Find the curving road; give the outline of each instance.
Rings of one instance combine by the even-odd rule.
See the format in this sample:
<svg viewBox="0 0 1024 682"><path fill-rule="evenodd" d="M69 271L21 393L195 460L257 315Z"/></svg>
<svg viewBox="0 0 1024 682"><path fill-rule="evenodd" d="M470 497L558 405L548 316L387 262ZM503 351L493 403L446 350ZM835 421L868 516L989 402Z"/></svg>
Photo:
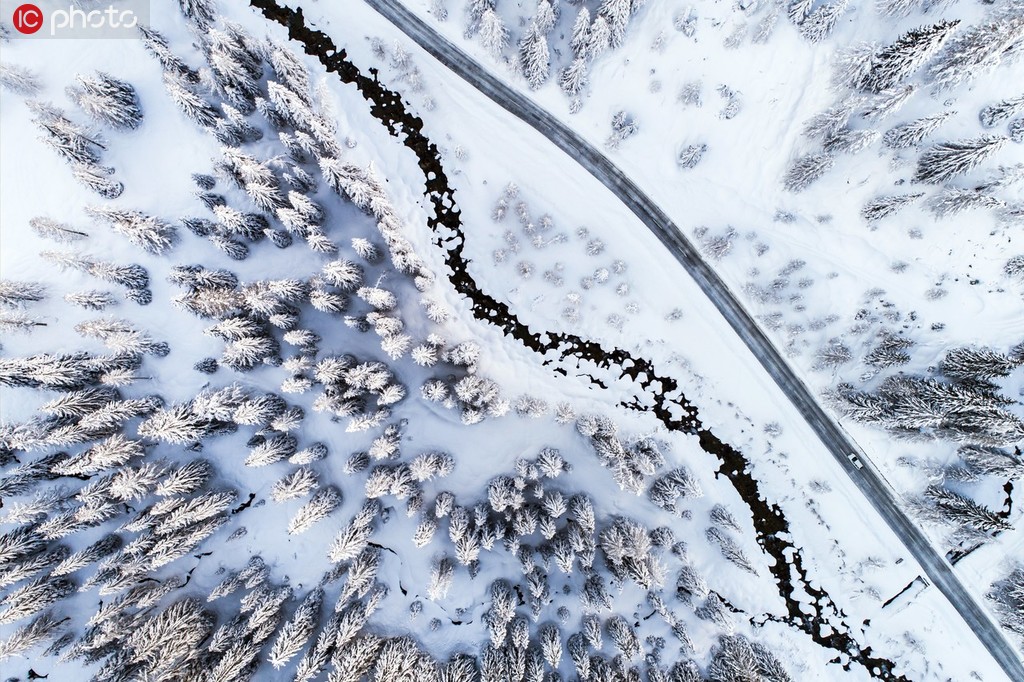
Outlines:
<svg viewBox="0 0 1024 682"><path fill-rule="evenodd" d="M937 553L923 534L898 506L890 489L873 468L860 448L820 406L812 393L790 367L724 282L704 260L666 213L604 155L548 112L497 78L396 0L364 0L439 61L494 102L541 133L603 184L645 224L687 270L778 385L800 412L828 450L922 567L926 576L946 597L1013 682L1024 682L1024 665L1000 628L960 582L943 556ZM868 466L858 467L847 457L854 452Z"/></svg>

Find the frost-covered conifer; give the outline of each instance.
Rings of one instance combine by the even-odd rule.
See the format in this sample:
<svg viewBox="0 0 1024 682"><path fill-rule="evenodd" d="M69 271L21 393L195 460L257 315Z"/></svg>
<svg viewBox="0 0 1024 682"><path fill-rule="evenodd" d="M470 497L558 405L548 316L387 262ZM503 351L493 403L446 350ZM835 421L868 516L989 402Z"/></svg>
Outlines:
<svg viewBox="0 0 1024 682"><path fill-rule="evenodd" d="M649 589L660 584L664 578L664 568L652 553L650 540L644 527L635 521L624 518L618 518L600 534L600 545L611 567L622 572L637 582L641 587Z"/></svg>
<svg viewBox="0 0 1024 682"><path fill-rule="evenodd" d="M948 89L972 79L980 73L993 69L999 65L1005 56L1012 55L1024 37L1024 16L1011 10L1003 16L992 16L990 21L971 26L961 31L949 41L929 67L928 75L938 90Z"/></svg>
<svg viewBox="0 0 1024 682"><path fill-rule="evenodd" d="M134 88L128 83L98 71L95 76L77 75L76 80L79 86L67 88L68 95L83 111L97 122L106 124L114 128L127 129L135 129L142 123L143 113Z"/></svg>
<svg viewBox="0 0 1024 682"><path fill-rule="evenodd" d="M556 13L556 9L550 0L538 0L536 12L533 21L541 32L548 35L553 29L557 20Z"/></svg>
<svg viewBox="0 0 1024 682"><path fill-rule="evenodd" d="M884 196L872 200L865 204L861 211L861 215L866 221L873 222L883 219L893 214L923 196L923 193L912 193L908 194Z"/></svg>
<svg viewBox="0 0 1024 682"><path fill-rule="evenodd" d="M626 29L633 9L631 0L603 0L598 10L600 17L607 21L609 32L609 46L616 50L624 41Z"/></svg>
<svg viewBox="0 0 1024 682"><path fill-rule="evenodd" d="M24 281L0 280L0 306L11 308L21 307L28 303L38 302L44 299L46 288L41 283Z"/></svg>
<svg viewBox="0 0 1024 682"><path fill-rule="evenodd" d="M175 444L184 444L201 441L209 432L209 423L207 419L193 413L188 405L180 404L167 409L161 410L141 423L137 429L140 436Z"/></svg>
<svg viewBox="0 0 1024 682"><path fill-rule="evenodd" d="M941 370L944 375L956 380L967 381L985 380L1007 376L1020 364L1020 359L1008 356L988 348L980 348L962 347L948 351L941 364Z"/></svg>
<svg viewBox="0 0 1024 682"><path fill-rule="evenodd" d="M917 85L909 84L884 90L869 100L861 114L863 118L871 122L877 122L889 116L901 108L917 91ZM876 132L871 141L878 137Z"/></svg>
<svg viewBox="0 0 1024 682"><path fill-rule="evenodd" d="M996 126L997 124L1023 110L1024 110L1024 96L1007 99L984 107L979 114L979 119L983 126L989 128Z"/></svg>
<svg viewBox="0 0 1024 682"><path fill-rule="evenodd" d="M341 503L341 493L331 485L317 491L309 501L299 509L288 524L288 534L296 534L304 532L316 523L331 514Z"/></svg>
<svg viewBox="0 0 1024 682"><path fill-rule="evenodd" d="M121 536L114 534L109 534L84 549L70 555L58 563L52 570L52 575L58 576L71 574L93 563L109 556L124 545Z"/></svg>
<svg viewBox="0 0 1024 682"><path fill-rule="evenodd" d="M40 645L53 638L63 627L67 619L58 619L54 613L49 611L41 614L35 618L29 623L19 628L8 638L0 642L0 661L19 655Z"/></svg>
<svg viewBox="0 0 1024 682"><path fill-rule="evenodd" d="M322 272L325 279L331 284L340 288L345 291L354 291L360 288L363 281L363 272L362 267L355 263L346 259L342 259L328 262L323 268Z"/></svg>
<svg viewBox="0 0 1024 682"><path fill-rule="evenodd" d="M275 669L280 669L299 652L314 633L319 618L324 595L322 588L318 587L309 592L300 604L289 621L284 624L269 653L268 660Z"/></svg>
<svg viewBox="0 0 1024 682"><path fill-rule="evenodd" d="M73 229L66 225L44 217L33 217L29 222L31 229L40 237L62 243L77 241L86 238L88 234L78 230Z"/></svg>
<svg viewBox="0 0 1024 682"><path fill-rule="evenodd" d="M245 462L247 466L260 467L275 463L289 457L297 451L297 440L293 435L281 434L268 439L252 448Z"/></svg>
<svg viewBox="0 0 1024 682"><path fill-rule="evenodd" d="M615 615L606 622L606 626L609 637L622 654L628 659L634 658L642 651L639 639L631 625L621 616Z"/></svg>
<svg viewBox="0 0 1024 682"><path fill-rule="evenodd" d="M374 546L368 546L362 550L349 566L346 582L338 601L343 602L353 597L358 598L364 595L372 586L381 562L381 550Z"/></svg>
<svg viewBox="0 0 1024 682"><path fill-rule="evenodd" d="M806 20L810 14L813 7L813 0L793 0L788 3L787 15L795 26L801 26Z"/></svg>
<svg viewBox="0 0 1024 682"><path fill-rule="evenodd" d="M561 637L557 626L549 623L540 628L539 635L541 649L545 660L552 670L558 670L563 651Z"/></svg>
<svg viewBox="0 0 1024 682"><path fill-rule="evenodd" d="M479 24L485 12L489 10L494 11L496 0L467 0L466 5L466 10L469 21L468 26L466 31L466 35L471 37L479 28Z"/></svg>
<svg viewBox="0 0 1024 682"><path fill-rule="evenodd" d="M835 162L835 158L829 154L813 153L797 159L793 162L785 174L783 183L786 190L796 192L803 191L832 168Z"/></svg>
<svg viewBox="0 0 1024 682"><path fill-rule="evenodd" d="M16 94L27 96L35 95L41 87L36 73L19 65L6 62L0 64L0 86Z"/></svg>
<svg viewBox="0 0 1024 682"><path fill-rule="evenodd" d="M820 370L838 367L848 362L852 359L852 352L849 347L837 339L830 339L828 343L817 351L813 368L816 370Z"/></svg>
<svg viewBox="0 0 1024 682"><path fill-rule="evenodd" d="M165 72L163 80L165 88L171 99L184 115L198 125L205 128L215 128L221 119L220 114L211 103L193 90L191 85L176 75Z"/></svg>
<svg viewBox="0 0 1024 682"><path fill-rule="evenodd" d="M85 290L81 291L66 293L63 299L73 305L89 310L98 311L103 310L118 303L117 299L111 292L96 290Z"/></svg>
<svg viewBox="0 0 1024 682"><path fill-rule="evenodd" d="M31 616L42 611L75 592L77 587L75 583L66 577L56 577L47 574L10 592L5 597L2 604L3 609L0 613L0 625L18 621Z"/></svg>
<svg viewBox="0 0 1024 682"><path fill-rule="evenodd" d="M929 183L941 183L971 170L997 152L1007 141L1007 137L997 136L982 136L982 137L933 145L919 157L915 177L917 181Z"/></svg>
<svg viewBox="0 0 1024 682"><path fill-rule="evenodd" d="M859 82L854 83L854 87L872 92L879 93L899 85L934 56L953 33L960 21L944 21L930 26L916 28L904 34L892 44L878 50L871 58L870 66Z"/></svg>
<svg viewBox="0 0 1024 682"><path fill-rule="evenodd" d="M107 148L99 137L66 117L62 111L50 105L37 103L34 109L37 115L33 122L46 134L41 140L56 152L67 162L73 164L95 165L100 161L101 152Z"/></svg>
<svg viewBox="0 0 1024 682"><path fill-rule="evenodd" d="M709 590L707 582L693 566L689 564L684 564L677 575L676 586L676 594L688 602L692 599L700 600L707 597Z"/></svg>
<svg viewBox="0 0 1024 682"><path fill-rule="evenodd" d="M480 40L486 51L495 59L499 59L502 53L509 43L509 33L501 18L494 9L489 7L482 14L479 21Z"/></svg>
<svg viewBox="0 0 1024 682"><path fill-rule="evenodd" d="M566 94L571 97L578 95L583 89L587 82L587 76L588 66L585 58L577 57L566 67L561 72L559 76L559 85Z"/></svg>
<svg viewBox="0 0 1024 682"><path fill-rule="evenodd" d="M177 230L170 224L160 219L138 211L94 206L86 207L86 212L93 217L103 219L117 232L125 236L133 243L150 253L157 254L162 253L174 245L177 240Z"/></svg>
<svg viewBox="0 0 1024 682"><path fill-rule="evenodd" d="M693 168L700 163L707 149L707 144L698 144L696 145L688 145L681 150L677 156L677 163L680 168L687 169Z"/></svg>
<svg viewBox="0 0 1024 682"><path fill-rule="evenodd" d="M926 204L928 209L937 217L946 217L967 210L979 208L986 208L993 209L1005 206L1005 202L998 198L986 193L973 189L966 189L947 187L929 199Z"/></svg>
<svg viewBox="0 0 1024 682"><path fill-rule="evenodd" d="M437 601L445 597L451 586L454 575L454 565L449 557L443 557L433 562L428 590L428 598L433 601Z"/></svg>
<svg viewBox="0 0 1024 682"><path fill-rule="evenodd" d="M519 46L519 55L522 71L530 88L535 90L541 87L548 79L550 75L550 62L549 47L546 35L533 24L530 29L521 40Z"/></svg>
<svg viewBox="0 0 1024 682"><path fill-rule="evenodd" d="M274 501L280 502L304 496L318 487L318 479L315 472L305 467L300 467L277 482L272 489L271 496Z"/></svg>
<svg viewBox="0 0 1024 682"><path fill-rule="evenodd" d="M713 651L712 661L709 667L709 672L713 679L731 680L750 679L763 679L761 665L749 641L739 635L728 635L720 638L718 645Z"/></svg>
<svg viewBox="0 0 1024 682"><path fill-rule="evenodd" d="M742 550L732 537L717 527L707 528L705 534L709 542L713 542L718 545L723 555L727 559L740 568L756 576L758 572Z"/></svg>
<svg viewBox="0 0 1024 682"><path fill-rule="evenodd" d="M394 309L397 304L397 300L394 294L384 289L373 287L363 287L357 290L356 294L374 308L383 311L388 311Z"/></svg>
<svg viewBox="0 0 1024 682"><path fill-rule="evenodd" d="M821 42L829 36L840 18L847 10L849 0L836 0L834 2L823 5L808 14L805 20L799 24L800 34L811 43Z"/></svg>
<svg viewBox="0 0 1024 682"><path fill-rule="evenodd" d="M361 679L372 670L377 662L379 653L387 640L378 636L370 634L356 637L337 649L333 660L334 669L328 678L332 682L348 682ZM406 671L410 675L414 674L416 665L415 660L409 660Z"/></svg>
<svg viewBox="0 0 1024 682"><path fill-rule="evenodd" d="M348 526L337 535L328 552L329 559L334 563L354 558L365 548L373 531L373 522L382 507L376 500L367 500L360 511L353 517Z"/></svg>
<svg viewBox="0 0 1024 682"><path fill-rule="evenodd" d="M75 180L104 198L109 199L117 198L123 193L124 185L119 181L112 179L113 169L93 164L86 164L74 163L72 167L72 174Z"/></svg>

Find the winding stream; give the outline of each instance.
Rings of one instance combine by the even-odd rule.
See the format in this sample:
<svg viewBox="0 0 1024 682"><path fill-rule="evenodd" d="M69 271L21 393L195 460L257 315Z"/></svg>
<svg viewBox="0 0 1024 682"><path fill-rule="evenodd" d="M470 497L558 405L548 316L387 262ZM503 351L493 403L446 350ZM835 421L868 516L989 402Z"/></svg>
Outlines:
<svg viewBox="0 0 1024 682"><path fill-rule="evenodd" d="M374 68L365 76L324 32L307 27L301 8L280 7L274 0L250 0L251 5L288 29L290 39L300 42L306 53L317 58L328 71L337 74L343 83L353 84L370 105L371 114L415 154L425 177L425 194L434 208L427 225L436 233L435 244L442 249L452 285L471 302L473 315L545 357L542 362L561 374L568 374L566 364L574 362L577 370L583 361L635 382L638 394L650 399L650 405L642 405L639 398L621 404L625 408L653 413L668 429L697 436L701 447L721 462L717 474L726 476L752 511L757 542L775 562L770 568L787 610L786 617L762 616L761 621L773 620L786 623L803 631L815 642L838 653L833 661L848 670L853 662L861 665L875 679L908 682L907 678L894 674L892 661L872 655L871 647L861 648L851 634L844 615L824 590L813 587L803 566L800 550L789 540L789 524L781 508L765 499L744 455L702 426L696 407L688 401L673 378L660 375L650 361L617 348L607 349L594 342L569 333L534 331L516 317L507 304L482 291L468 270L469 262L463 254L466 239L454 193L443 166L437 146L423 133L423 120L406 109L400 94L381 85ZM794 599L794 591L807 593L813 600L811 604ZM606 384L588 374L581 374L603 389Z"/></svg>

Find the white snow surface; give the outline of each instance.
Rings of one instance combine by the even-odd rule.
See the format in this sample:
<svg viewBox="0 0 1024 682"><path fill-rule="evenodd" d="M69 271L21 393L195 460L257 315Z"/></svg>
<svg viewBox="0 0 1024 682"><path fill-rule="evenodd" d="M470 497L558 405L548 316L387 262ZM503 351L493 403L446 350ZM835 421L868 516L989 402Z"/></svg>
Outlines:
<svg viewBox="0 0 1024 682"><path fill-rule="evenodd" d="M693 282L650 233L595 180L540 136L452 75L361 2L301 3L308 21L328 33L361 69L382 68L382 80L403 91L394 71L372 55L370 37L403 45L423 75L424 92L407 97L442 150L467 234L466 254L477 282L535 329L564 330L642 355L678 380L706 426L746 455L765 495L784 510L811 581L832 596L859 645L897 663L896 672L914 680L1006 679L948 603L932 588L881 606L920 575L917 565L820 445L802 419ZM880 286L899 310L919 313L905 331L918 341L911 370L927 367L949 346L977 342L1005 348L1021 338L1020 292L999 274L1014 232L969 214L939 222L913 209L870 230L859 217L860 205L909 172L871 149L842 161L807 193L783 194L779 179L790 157L800 150L799 123L832 102L827 65L837 43L893 38L916 22L862 22L857 7L830 43L809 47L783 19L768 45L721 46L743 14L728 5L702 5L696 42L674 31L670 23L683 4L651 1L638 13L623 47L596 62L584 110L572 116L553 83L531 96L600 146L614 111L634 110L642 129L611 156L682 225L758 233L717 265L729 284L739 292L752 266L767 274L800 257L815 286L802 291L806 311L786 311L787 321L806 321L834 312L847 322L863 303L862 290ZM688 546L688 558L729 602L749 614L781 614L782 606L742 501L694 438L668 432L652 417L616 407L633 396L625 384L598 391L580 377L554 375L536 354L472 317L468 304L445 280L443 258L428 227L422 174L413 155L372 118L361 95L306 56L302 58L329 98L340 136L358 140L346 159L378 170L419 254L439 277L431 293L455 311L442 332L452 340L474 339L485 349L479 372L498 381L509 398L525 394L612 416L626 435L652 435L669 444L669 467L683 463L698 476L707 496L687 503L693 519L682 521L619 489L574 428L512 415L464 428L455 413L417 399L419 383L432 373L405 360L396 364L411 396L394 413L411 424L403 436L403 455L445 449L457 458L452 476L425 484L426 497L451 489L463 504L483 498L486 481L546 447L556 447L574 468L551 487L590 495L600 520L621 513L649 526L670 525ZM196 360L219 353L221 343L202 333L208 323L169 305L178 290L163 278L172 263L230 268L241 280L312 275L323 260L300 243L282 252L261 242L247 261L233 262L187 231L169 257L149 256L82 214L81 206L102 202L73 181L65 164L39 143L22 97L0 91L0 270L4 279L45 281L50 299L29 309L49 326L3 339L4 357L101 346L75 336L73 324L97 316L62 304L64 292L103 286L81 274L55 272L35 254L54 247L26 229L30 217L43 214L91 232L84 250L102 258L143 264L150 272L155 302L143 308L127 302L108 310L172 345L167 359L147 359L137 394L158 393L169 404L190 399L207 379L190 368ZM47 88L38 97L71 109L61 92L74 73L104 69L136 86L147 118L139 131L111 134L102 164L113 166L127 190L115 203L171 219L203 213L188 175L208 171L219 145L175 111L162 88L159 66L135 40L5 42L1 58L37 70ZM202 596L221 580L217 568L239 569L252 554L262 554L277 582L287 580L301 596L327 570L326 545L361 504L363 476L339 471L348 453L367 449L376 433L353 434L310 409L311 396L283 396L307 411L298 447L322 440L332 453L317 469L342 490L343 506L312 531L292 538L284 529L301 499L279 505L267 499L271 485L290 468L285 462L259 470L242 466L248 430L209 443L203 455L216 462L221 480L258 501L199 549L211 556L181 559L166 569L177 576L196 566L186 590ZM461 566L449 596L434 603L424 595L437 542L418 550L410 541L416 523L395 507L373 539L386 547L379 579L391 592L371 622L381 634L412 633L435 658L480 649L488 636L480 624L492 579L520 573L515 558L486 552L480 575L471 581ZM758 629L737 617L736 629L768 644L798 680L871 679L857 664L847 671L829 661L836 655L789 626L769 621ZM568 241L536 250L522 234L522 251L498 266L491 259L506 230L518 231L513 210L501 225L489 218L494 203L511 180L535 217L548 213ZM979 595L1001 571L1001 560L1024 549L1018 489L1009 531L958 565L959 573ZM708 509L725 503L744 527L737 538L760 572L755 578L731 565L704 538ZM905 451L926 446L893 441L881 431L845 424L901 492L921 484L895 462ZM323 315L317 320L323 350L384 359L373 334L359 336ZM0 417L20 422L53 394L5 388L0 391ZM810 383L823 390L836 379L811 370L813 350L843 330L837 326L803 334L808 350L791 359ZM1016 94L1020 65L975 85L970 102L984 102ZM285 41L286 31L245 7L223 5L220 11L255 34ZM350 205L335 201L329 221L346 236L371 235L374 223ZM174 6L153 6L153 23L179 51L190 42ZM210 380L220 386L236 378L256 390L276 391L283 374L268 367L238 377L224 367ZM700 662L706 662L718 631L681 607ZM734 120L719 120L714 86L721 82L738 91L744 108ZM401 282L403 316L419 339L435 327L417 314L413 288ZM710 149L697 169L680 172L675 163L676 146L705 141ZM617 613L649 614L643 591L631 584L615 596ZM704 79L705 105L681 110L674 98L683 81ZM81 679L80 664L28 659L32 667L54 679ZM459 11L437 28L502 75L477 44L462 41ZM945 130L952 136L977 134L976 109L964 105ZM620 258L628 268L585 291L578 280ZM570 290L581 294L580 321L571 324L561 316ZM920 94L899 116L931 113L939 104ZM553 288L541 278L559 262L565 285ZM1006 165L1024 159L1020 146L1008 146L997 161ZM523 282L513 267L521 259L535 263L532 279ZM552 593L580 579L551 571ZM639 632L672 639L655 617ZM607 244L602 254L586 256L585 243L595 237ZM922 293L941 282L949 295L927 302ZM74 597L82 612L95 608L95 593ZM946 12L969 18L981 10L957 4ZM95 529L73 540L76 550L102 535ZM799 216L792 224L771 221L779 208ZM238 523L247 526L247 536L222 544ZM667 34L663 52L649 49L659 32ZM409 603L419 598L425 609L411 621ZM754 256L755 240L771 246L765 256ZM620 330L606 321L613 312L625 318ZM909 261L908 270L893 273L893 260ZM925 238L913 240L906 231L919 225ZM436 631L425 626L435 616L446 624ZM937 320L947 324L939 335L927 330ZM179 457L174 448L157 446L162 456ZM767 424L779 424L780 435L766 434ZM409 4L425 14L426 1Z"/></svg>

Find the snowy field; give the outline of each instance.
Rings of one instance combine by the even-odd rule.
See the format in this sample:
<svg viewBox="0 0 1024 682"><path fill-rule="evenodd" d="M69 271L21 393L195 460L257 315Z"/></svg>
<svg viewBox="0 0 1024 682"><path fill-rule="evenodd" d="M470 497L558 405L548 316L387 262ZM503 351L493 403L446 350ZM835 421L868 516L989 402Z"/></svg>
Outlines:
<svg viewBox="0 0 1024 682"><path fill-rule="evenodd" d="M696 284L639 220L573 160L443 67L362 2L301 3L305 20L345 50L333 73L259 10L193 1L152 7L152 33L130 40L9 40L0 45L0 325L0 667L12 679L351 680L1003 680L1006 675L877 514ZM465 33L464 8L449 0L447 21L437 22L427 2L409 5L483 63L603 148L620 109L639 127L607 154L685 227L823 400L844 411L837 385L870 395L890 373L933 374L952 348L994 347L1007 371L993 375L1002 410L1019 415L1020 283L1004 273L1019 223L1020 182L987 190L1000 201L937 219L923 202L868 223L861 207L913 176L918 150L891 151L875 140L798 194L782 187L791 160L820 146L800 135L803 122L843 97L828 81L838 50L864 39L887 43L924 21L918 7L896 22L852 6L827 37L810 45L779 7L650 2L635 9L620 46L594 58L578 107L551 82L532 88ZM958 466L957 443L932 422L921 422L926 443L845 417L843 423L919 517L940 551L984 543L955 566L979 602L1022 558L1020 488L1002 487L1022 472L1011 439L999 474ZM705 441L656 417L649 394L616 367L533 350L473 309L480 296L490 296L541 338L569 334L649 361L747 467L732 473ZM1006 38L1006 64L936 98L925 86L877 128L958 107L941 130L950 140L978 136L981 107L1020 94L1022 30ZM434 180L373 99L370 73L401 97L439 154L461 221L463 259L475 293L453 280L451 242L424 190ZM883 368L864 362L885 328L913 342L906 361ZM992 509L953 521L923 494L932 485ZM568 65L575 7L565 1L551 33L556 66ZM1008 142L957 187L1023 160L1020 145ZM517 43L536 7L503 0L496 6ZM974 24L994 8L953 4L928 12ZM680 168L679 152L699 143L709 147L693 168ZM701 107L677 99L686 83L701 81ZM759 23L781 10L770 36L751 42ZM772 551L785 555L785 585ZM1012 114L995 133L1010 134Z"/></svg>

